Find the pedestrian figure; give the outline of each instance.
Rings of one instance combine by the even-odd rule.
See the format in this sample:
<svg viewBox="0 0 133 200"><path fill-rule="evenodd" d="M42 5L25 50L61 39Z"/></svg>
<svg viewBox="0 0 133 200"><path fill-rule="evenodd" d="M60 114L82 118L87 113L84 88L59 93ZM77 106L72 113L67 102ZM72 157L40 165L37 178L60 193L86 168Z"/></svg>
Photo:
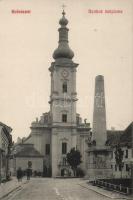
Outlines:
<svg viewBox="0 0 133 200"><path fill-rule="evenodd" d="M27 176L27 180L30 180L30 178L32 174L32 170L29 168L27 168L26 172Z"/></svg>
<svg viewBox="0 0 133 200"><path fill-rule="evenodd" d="M23 173L22 169L21 168L20 166L17 171L17 176L18 182L22 181Z"/></svg>

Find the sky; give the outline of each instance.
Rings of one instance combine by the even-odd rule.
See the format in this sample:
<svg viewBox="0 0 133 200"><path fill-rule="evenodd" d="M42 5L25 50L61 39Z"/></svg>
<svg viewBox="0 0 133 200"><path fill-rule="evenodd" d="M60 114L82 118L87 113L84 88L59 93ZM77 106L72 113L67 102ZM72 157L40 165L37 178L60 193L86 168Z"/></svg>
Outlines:
<svg viewBox="0 0 133 200"><path fill-rule="evenodd" d="M50 73L48 69L53 61L52 55L58 44L58 35L59 21L62 11L62 4L65 4L66 17L69 21L68 27L69 29L69 44L75 55L73 61L79 64L77 71L77 91L78 95L77 110L83 119L87 118L87 122L90 122L92 127L95 76L100 75L104 75L107 124L107 128L115 127L120 130L125 129L133 119L133 0L72 0L0 0L0 95L0 121L12 127L13 140L16 141L17 137L25 137L29 135L31 122L44 113L49 111L50 81ZM12 10L30 10L31 14L12 14ZM105 13L105 10L120 10L123 12L113 14ZM89 10L97 10L103 10L103 13L89 13Z"/></svg>

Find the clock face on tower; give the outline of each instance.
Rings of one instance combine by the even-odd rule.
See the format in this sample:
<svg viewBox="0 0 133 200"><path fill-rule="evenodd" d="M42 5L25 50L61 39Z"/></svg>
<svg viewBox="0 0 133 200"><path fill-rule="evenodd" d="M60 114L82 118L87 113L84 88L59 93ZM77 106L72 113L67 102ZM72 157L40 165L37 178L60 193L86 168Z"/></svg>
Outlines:
<svg viewBox="0 0 133 200"><path fill-rule="evenodd" d="M67 70L63 70L61 73L64 78L68 77L69 76L69 72Z"/></svg>

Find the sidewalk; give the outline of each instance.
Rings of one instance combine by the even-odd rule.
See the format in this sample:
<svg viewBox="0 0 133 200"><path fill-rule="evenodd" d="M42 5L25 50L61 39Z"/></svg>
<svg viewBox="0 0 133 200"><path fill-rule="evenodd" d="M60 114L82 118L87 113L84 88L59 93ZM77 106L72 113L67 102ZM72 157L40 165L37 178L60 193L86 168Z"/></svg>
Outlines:
<svg viewBox="0 0 133 200"><path fill-rule="evenodd" d="M97 193L112 199L120 199L118 200L123 199L133 200L133 197L124 195L121 194L113 191L109 191L99 187L95 186L92 185L87 182L89 181L85 181L79 184L79 185L89 190L91 190Z"/></svg>
<svg viewBox="0 0 133 200"><path fill-rule="evenodd" d="M25 184L27 182L26 179L22 179L24 180L22 182L18 182L16 178L17 177L12 177L12 180L5 183L1 183L0 188L0 198L1 200L4 196L5 197L12 192L19 188L21 188L21 185Z"/></svg>

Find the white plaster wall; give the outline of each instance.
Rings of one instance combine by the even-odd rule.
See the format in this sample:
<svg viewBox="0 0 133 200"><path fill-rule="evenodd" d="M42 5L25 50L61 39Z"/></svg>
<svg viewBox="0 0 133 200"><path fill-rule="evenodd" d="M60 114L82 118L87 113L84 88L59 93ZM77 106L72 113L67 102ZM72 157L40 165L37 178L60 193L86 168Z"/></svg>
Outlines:
<svg viewBox="0 0 133 200"><path fill-rule="evenodd" d="M59 152L58 139L57 134L58 134L56 130L56 129L52 131L52 138L51 142L52 148L52 176L54 177L58 175L58 150Z"/></svg>
<svg viewBox="0 0 133 200"><path fill-rule="evenodd" d="M52 103L52 108L53 122L61 123L62 121L62 114L61 114L64 110L67 112L68 118L68 123L66 124L72 123L76 123L76 102L73 101L71 102L62 101L63 97L65 99L70 99L73 97L72 93L76 92L76 75L76 70L74 70L70 68L60 67L56 67L53 73L52 80L53 78L52 83L53 84L51 94L52 98L54 98L54 100ZM62 85L64 81L67 82L68 91L67 93L63 93L62 90ZM69 75L68 77L64 78L62 75L62 73L64 69L68 71ZM56 92L57 92L57 94L53 93ZM56 97L56 101L55 99ZM58 101L57 99L58 97Z"/></svg>
<svg viewBox="0 0 133 200"><path fill-rule="evenodd" d="M130 178L131 174L131 173L130 171L126 171L126 164L128 164L130 168L130 164L132 157L132 152L131 148L123 147L122 148L123 152L124 150L123 163L124 161L124 166L122 170L122 177L125 178ZM121 171L119 171L119 167L117 167L117 172L115 169L116 162L115 159L115 152L114 154L115 150L114 148L113 151L113 158L111 159L111 163L113 167L112 171L113 169L113 176L116 178L120 178L121 176ZM126 156L126 151L128 148L128 158L124 157Z"/></svg>
<svg viewBox="0 0 133 200"><path fill-rule="evenodd" d="M42 151L42 136L37 134L38 135L31 135L31 137L26 140L25 143L29 143L34 144L34 147L41 153L42 153L41 149Z"/></svg>
<svg viewBox="0 0 133 200"><path fill-rule="evenodd" d="M45 146L46 144L50 144L51 142L51 133L48 129L42 128L39 129L32 132L31 137L26 140L25 143L30 143L34 144L34 147L43 155L45 155Z"/></svg>

